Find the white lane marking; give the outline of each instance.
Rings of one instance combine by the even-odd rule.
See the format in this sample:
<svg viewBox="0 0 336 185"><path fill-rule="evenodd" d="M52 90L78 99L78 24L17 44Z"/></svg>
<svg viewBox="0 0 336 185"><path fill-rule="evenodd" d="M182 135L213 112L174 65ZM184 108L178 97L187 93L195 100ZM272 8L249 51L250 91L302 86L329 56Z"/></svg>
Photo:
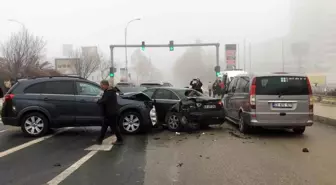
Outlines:
<svg viewBox="0 0 336 185"><path fill-rule="evenodd" d="M50 138L67 130L74 128L75 127L67 127L69 128L65 128L61 130L59 130L55 133L52 135L50 135L35 139L26 143L20 145L7 150L2 152L0 152L0 158L1 158L8 155L25 148L40 142Z"/></svg>
<svg viewBox="0 0 336 185"><path fill-rule="evenodd" d="M110 136L104 140L102 145L93 145L85 149L86 150L92 150L83 157L76 162L68 168L51 180L46 184L50 185L58 185L74 172L81 166L97 153L99 151L107 151L111 150L113 146L111 142L115 138L114 136Z"/></svg>
<svg viewBox="0 0 336 185"><path fill-rule="evenodd" d="M103 141L102 145L93 145L85 149L85 150L94 151L110 151L112 148L113 147L112 142L115 138L115 136L111 136L107 138Z"/></svg>
<svg viewBox="0 0 336 185"><path fill-rule="evenodd" d="M0 133L2 133L8 130L0 130Z"/></svg>
<svg viewBox="0 0 336 185"><path fill-rule="evenodd" d="M57 185L67 178L70 175L75 171L82 165L98 152L99 151L91 151L75 163L68 168L53 179L48 182L47 184L50 185Z"/></svg>

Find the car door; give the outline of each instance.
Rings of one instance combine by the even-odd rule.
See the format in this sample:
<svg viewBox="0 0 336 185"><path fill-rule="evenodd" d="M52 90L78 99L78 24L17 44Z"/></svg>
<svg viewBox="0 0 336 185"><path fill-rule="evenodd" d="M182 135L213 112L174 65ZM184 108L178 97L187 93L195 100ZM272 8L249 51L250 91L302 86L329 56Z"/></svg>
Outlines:
<svg viewBox="0 0 336 185"><path fill-rule="evenodd" d="M239 119L239 114L240 108L242 108L246 107L245 105L248 101L249 95L248 91L249 87L249 77L244 76L240 76L239 78L238 76L237 84L234 92L231 98L232 112L231 111L232 118L237 119Z"/></svg>
<svg viewBox="0 0 336 185"><path fill-rule="evenodd" d="M97 101L101 96L103 92L99 86L95 84L84 81L77 81L75 82L76 90L76 101L75 105L76 109L76 124L78 125L85 126L89 126L100 125L102 120L102 118L101 109L97 103Z"/></svg>
<svg viewBox="0 0 336 185"><path fill-rule="evenodd" d="M42 87L43 89L41 94L40 94L42 102L41 106L46 109L50 113L54 123L56 123L55 127L70 126L75 124L75 95L74 80L58 80L54 81L43 82Z"/></svg>
<svg viewBox="0 0 336 185"><path fill-rule="evenodd" d="M175 93L170 90L164 89L157 89L153 95L154 102L157 113L157 114L159 121L165 121L165 117L167 112L168 112L171 107L180 101L178 97Z"/></svg>
<svg viewBox="0 0 336 185"><path fill-rule="evenodd" d="M229 84L228 91L227 89L227 94L224 95L223 100L224 109L226 113L226 115L232 118L233 118L234 113L233 112L234 105L232 101L232 97L234 96L234 92L235 92L238 79L238 77L235 77Z"/></svg>

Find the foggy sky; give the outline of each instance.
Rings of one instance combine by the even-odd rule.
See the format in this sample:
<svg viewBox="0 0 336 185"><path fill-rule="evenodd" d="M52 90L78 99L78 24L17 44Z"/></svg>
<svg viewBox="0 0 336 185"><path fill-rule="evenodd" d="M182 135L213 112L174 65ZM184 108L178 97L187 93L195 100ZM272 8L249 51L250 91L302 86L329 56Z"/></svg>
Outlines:
<svg viewBox="0 0 336 185"><path fill-rule="evenodd" d="M245 37L252 42L260 42L272 38L282 36L288 33L290 18L290 0L210 0L206 1L184 0L169 0L165 1L149 0L125 0L121 1L101 0L53 0L14 0L8 1L0 0L0 42L5 41L11 33L19 30L22 25L8 21L8 19L14 19L23 23L30 31L39 36L43 36L47 41L47 54L49 59L61 55L61 44L72 44L80 46L98 45L109 58L109 44L124 44L124 29L127 22L135 17L143 20L132 23L128 30L128 43L139 44L144 41L149 44L159 44L168 43L170 39L177 43L194 43L197 38L204 42L221 42L221 59L224 55L224 43L242 43ZM159 68L169 68L175 60L185 49L179 48L172 52L167 49L146 49L146 55L151 56L153 63ZM124 49L117 49L115 58L124 62ZM129 58L133 50L129 49Z"/></svg>

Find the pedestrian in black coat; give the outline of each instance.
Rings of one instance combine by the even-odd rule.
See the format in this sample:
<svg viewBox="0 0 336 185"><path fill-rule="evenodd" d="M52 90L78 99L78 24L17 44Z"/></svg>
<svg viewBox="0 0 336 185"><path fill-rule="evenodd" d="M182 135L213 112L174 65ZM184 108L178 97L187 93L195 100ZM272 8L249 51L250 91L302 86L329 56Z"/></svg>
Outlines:
<svg viewBox="0 0 336 185"><path fill-rule="evenodd" d="M102 96L97 102L101 108L102 113L103 117L103 122L100 135L98 139L97 140L97 144L102 144L102 142L105 137L106 132L108 127L110 127L113 133L115 133L117 140L112 144L122 144L123 141L118 124L118 112L117 91L115 88L109 88L109 83L107 80L103 80L100 85L103 90L104 90L104 94Z"/></svg>

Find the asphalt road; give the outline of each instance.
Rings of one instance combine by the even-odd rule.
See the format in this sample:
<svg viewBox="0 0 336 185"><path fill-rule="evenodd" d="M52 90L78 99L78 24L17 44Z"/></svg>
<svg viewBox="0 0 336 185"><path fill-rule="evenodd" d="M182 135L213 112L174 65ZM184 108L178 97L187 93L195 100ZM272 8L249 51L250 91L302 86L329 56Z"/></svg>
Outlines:
<svg viewBox="0 0 336 185"><path fill-rule="evenodd" d="M66 130L59 130L46 137L37 139L24 137L18 128L5 127L0 124L0 130L6 130L0 133L0 185L32 185L49 184L72 185L167 185L272 185L329 185L336 184L336 164L335 155L336 127L316 123L313 127L309 128L303 136L296 136L289 131L265 130L259 130L249 136L245 136L238 133L235 128L228 124L191 134L185 133L177 134L169 131L155 132L145 135L127 136L124 146L113 146L109 143L115 138L110 136L101 148L94 145L94 140L99 132L98 128L74 128ZM309 152L302 152L302 148L307 148Z"/></svg>

